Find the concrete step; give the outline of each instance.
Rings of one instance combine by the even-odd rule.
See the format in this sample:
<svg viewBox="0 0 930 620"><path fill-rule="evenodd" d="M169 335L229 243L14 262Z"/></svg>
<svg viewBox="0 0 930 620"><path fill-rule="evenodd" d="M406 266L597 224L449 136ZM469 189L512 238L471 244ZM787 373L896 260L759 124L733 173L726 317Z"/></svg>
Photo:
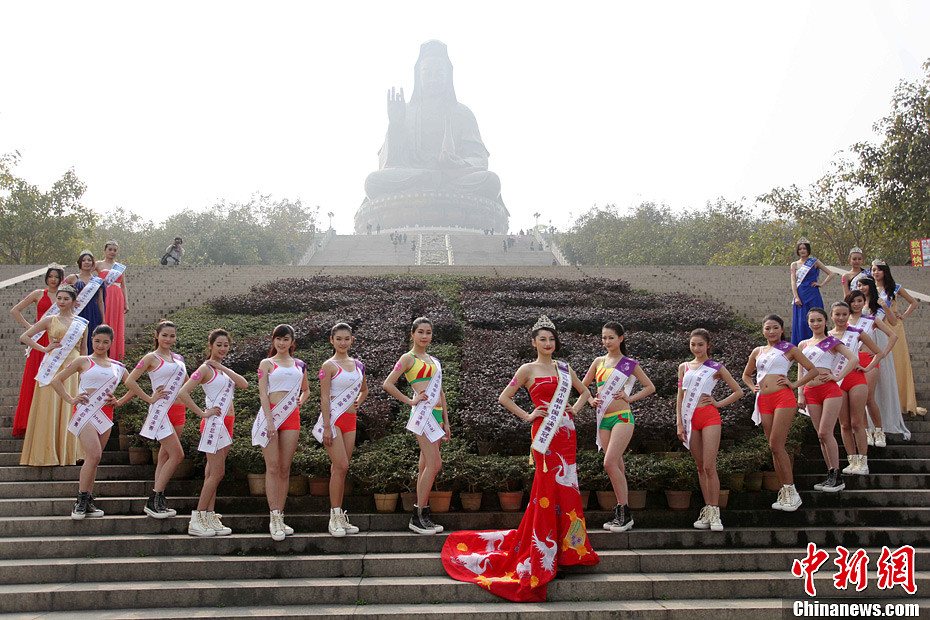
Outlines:
<svg viewBox="0 0 930 620"><path fill-rule="evenodd" d="M843 476L847 490L894 489L925 489L930 488L930 474L870 474L866 476L850 475ZM812 489L814 484L822 482L825 478L825 472L820 474L807 474L795 475L795 483L798 489ZM840 463L845 468L846 462ZM734 498L737 493L733 492Z"/></svg>
<svg viewBox="0 0 930 620"><path fill-rule="evenodd" d="M128 452L120 451L104 451L101 460L101 465L124 464L128 465L129 461ZM21 445L19 450L11 451L0 451L0 467L19 466L21 454ZM67 470L69 466L63 467L43 467L31 468L37 470Z"/></svg>
<svg viewBox="0 0 930 620"><path fill-rule="evenodd" d="M73 483L78 481L81 466L46 467L10 466L0 468L0 482L72 481ZM117 464L119 465L102 465L97 468L96 481L115 480L127 480L142 479L151 480L154 474L154 465L137 466Z"/></svg>
<svg viewBox="0 0 930 620"><path fill-rule="evenodd" d="M922 458L885 458L880 452L882 448L878 448L873 451L870 450L870 455L868 461L869 469L871 474L918 473L930 473L930 459ZM796 461L794 470L796 474L822 474L825 468L822 458L819 454L815 459ZM841 462L844 468L846 464L845 455L841 453Z"/></svg>
<svg viewBox="0 0 930 620"><path fill-rule="evenodd" d="M360 602L386 604L428 604L440 599L445 603L490 603L500 601L495 596L471 583L456 582L445 576L427 577L393 577L308 578L221 580L126 582L104 582L0 585L0 612L36 612L55 609L86 610L159 607L222 606L248 589L251 604L293 605L312 600L327 604L347 605ZM548 601L606 601L630 599L655 599L708 598L717 599L803 597L803 583L784 571L760 571L752 573L667 573L658 578L652 574L580 574L565 575L549 584ZM868 598L890 599L900 596L900 592L878 589L876 573L872 572L868 589L861 592L845 592L844 598ZM917 571L914 576L919 590L929 586L930 573ZM814 581L823 589L832 588L832 575L818 574Z"/></svg>
<svg viewBox="0 0 930 620"><path fill-rule="evenodd" d="M930 459L930 445L918 445L905 442L889 445L883 448L879 447L874 447L874 456L884 459ZM822 453L819 446L802 446L801 451L801 455L808 459L822 459ZM839 451L841 458L846 458L846 453L841 444ZM871 454L873 451L873 447L869 446Z"/></svg>
<svg viewBox="0 0 930 620"><path fill-rule="evenodd" d="M196 538L186 534L189 517L179 517L157 521L146 517L135 517L150 522L146 533L137 535L103 534L5 537L0 539L0 557L7 559L78 558L97 557L147 557L221 555L253 556L257 555L439 553L446 535L420 536L407 530L387 531L367 531L360 516L351 518L363 531L358 535L336 539L326 532L326 520L321 517L312 530L305 530L301 520L288 515L286 521L294 527L297 533L280 542L273 542L267 532L267 515L236 519L227 514L222 520L234 530L234 534L226 537ZM848 548L911 545L916 548L930 546L930 532L925 525L915 526L890 525L874 527L848 524L841 528L831 525L804 528L766 525L752 528L729 528L721 532L698 531L692 527L676 529L646 529L638 525L631 531L620 534L606 532L595 525L589 531L590 542L596 550L640 549L675 549L689 551L697 549L787 548L797 553L810 541L823 547L841 545ZM89 531L110 520L83 520ZM259 533L243 533L246 528ZM62 532L72 529L63 527Z"/></svg>

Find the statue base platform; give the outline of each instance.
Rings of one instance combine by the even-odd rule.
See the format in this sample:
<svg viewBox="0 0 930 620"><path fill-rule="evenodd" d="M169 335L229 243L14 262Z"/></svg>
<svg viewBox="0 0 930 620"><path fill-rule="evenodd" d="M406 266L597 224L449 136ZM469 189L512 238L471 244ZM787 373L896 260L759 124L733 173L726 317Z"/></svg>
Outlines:
<svg viewBox="0 0 930 620"><path fill-rule="evenodd" d="M421 228L482 231L491 229L500 234L508 232L509 213L503 204L483 197L449 192L408 192L370 200L366 198L355 215L355 231L359 234L366 234L369 224L374 230L379 226L382 231L393 230L414 230Z"/></svg>

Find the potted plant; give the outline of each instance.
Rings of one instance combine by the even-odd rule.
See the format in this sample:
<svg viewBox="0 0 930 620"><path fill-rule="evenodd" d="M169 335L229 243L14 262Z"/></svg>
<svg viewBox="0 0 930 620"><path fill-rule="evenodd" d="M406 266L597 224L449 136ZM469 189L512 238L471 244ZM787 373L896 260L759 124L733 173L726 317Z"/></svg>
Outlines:
<svg viewBox="0 0 930 620"><path fill-rule="evenodd" d="M392 495L404 489L409 494L405 500L402 494L403 508L406 512L411 512L416 501L416 479L418 471L418 444L411 433L399 433L385 436L375 441L368 442L362 446L350 465L351 479L356 480L367 491L381 495ZM373 479L372 471L379 472L379 479ZM366 464L367 459L374 459L373 464ZM390 499L383 499L382 502L390 502ZM388 504L382 504L385 510Z"/></svg>
<svg viewBox="0 0 930 620"><path fill-rule="evenodd" d="M673 459L659 462L660 471L664 472L665 490L666 499L671 510L687 510L690 506L692 492L699 488L697 472L695 464L690 459Z"/></svg>
<svg viewBox="0 0 930 620"><path fill-rule="evenodd" d="M152 452L151 441L136 433L136 435L131 435L129 450L129 461L131 465L145 465L151 463Z"/></svg>
<svg viewBox="0 0 930 620"><path fill-rule="evenodd" d="M646 507L647 492L654 487L657 474L655 467L655 457L651 455L628 454L624 457L625 467L625 473L628 489L628 505L631 510L642 510Z"/></svg>
<svg viewBox="0 0 930 620"><path fill-rule="evenodd" d="M396 509L399 496L399 491L402 487L404 476L396 461L390 458L386 458L386 454L378 450L370 450L361 454L353 460L351 468L352 475L362 489L373 493L376 511L383 513L393 513Z"/></svg>
<svg viewBox="0 0 930 620"><path fill-rule="evenodd" d="M460 487L459 497L463 510L469 512L476 512L480 510L484 491L488 489L487 473L491 460L486 456L470 454L462 460L459 468L460 478Z"/></svg>
<svg viewBox="0 0 930 620"><path fill-rule="evenodd" d="M261 448L252 445L251 432L250 426L246 428L239 428L240 424L237 419L233 443L227 458L227 467L246 475L248 481L250 496L265 496L265 487L264 458Z"/></svg>
<svg viewBox="0 0 930 620"><path fill-rule="evenodd" d="M309 492L311 496L327 497L329 493L329 483L331 463L329 456L324 448L318 445L308 445L301 460L302 467L301 471L307 477ZM350 470L355 466L354 457L350 465ZM311 444L316 444L315 439Z"/></svg>
<svg viewBox="0 0 930 620"><path fill-rule="evenodd" d="M610 487L610 482L603 466L603 454L593 450L579 450L576 454L576 464L581 496L582 508L587 508L591 492L601 490Z"/></svg>
<svg viewBox="0 0 930 620"><path fill-rule="evenodd" d="M523 490L529 477L527 471L532 472L532 467L529 463L527 456L490 456L486 457L489 462L488 474L489 484L496 490L502 511L516 512L522 508Z"/></svg>

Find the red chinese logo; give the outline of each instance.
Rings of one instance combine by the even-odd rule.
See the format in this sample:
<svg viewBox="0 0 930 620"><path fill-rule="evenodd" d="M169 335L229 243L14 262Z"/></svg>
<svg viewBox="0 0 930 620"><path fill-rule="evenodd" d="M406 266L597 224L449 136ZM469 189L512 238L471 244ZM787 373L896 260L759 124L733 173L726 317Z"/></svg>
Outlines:
<svg viewBox="0 0 930 620"><path fill-rule="evenodd" d="M890 589L899 584L909 594L915 594L917 589L914 576L915 566L915 550L911 545L905 545L893 551L883 545L877 564L878 582L876 586L880 589ZM838 568L833 577L834 587L838 590L845 590L851 585L855 585L857 592L865 590L868 584L868 570L869 558L867 552L861 548L852 553L843 546L836 546L837 557L833 562ZM805 591L810 598L816 596L816 588L814 582L814 575L829 558L829 552L818 549L816 543L808 543L806 557L793 562L791 572L795 577L804 578Z"/></svg>
<svg viewBox="0 0 930 620"><path fill-rule="evenodd" d="M830 555L826 551L818 550L816 544L811 542L807 547L807 556L800 560L794 560L791 571L794 576L799 577L804 577L805 581L805 592L812 597L816 596L816 589L814 583L813 576L826 561Z"/></svg>
<svg viewBox="0 0 930 620"><path fill-rule="evenodd" d="M915 594L917 590L914 575L914 564L915 550L911 545L905 545L892 552L888 547L883 546L880 557L877 563L879 589L890 589L897 585L901 585L908 594Z"/></svg>

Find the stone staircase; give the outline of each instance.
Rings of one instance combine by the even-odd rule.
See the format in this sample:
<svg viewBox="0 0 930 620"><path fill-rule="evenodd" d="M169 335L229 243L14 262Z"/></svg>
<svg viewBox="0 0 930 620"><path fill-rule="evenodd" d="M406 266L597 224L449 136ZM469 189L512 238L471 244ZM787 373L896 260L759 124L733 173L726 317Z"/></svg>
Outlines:
<svg viewBox="0 0 930 620"><path fill-rule="evenodd" d="M449 251L446 242L446 234L430 234L424 233L418 235L417 250L417 265L428 266L444 266L449 264Z"/></svg>
<svg viewBox="0 0 930 620"><path fill-rule="evenodd" d="M233 617L271 616L477 618L491 613L502 617L607 618L629 613L641 618L780 618L792 600L805 600L801 581L790 575L791 561L801 558L808 540L836 555L832 547L865 548L871 557L868 589L861 593L835 591L830 562L815 577L819 597L866 597L898 602L918 602L924 614L930 607L923 594L930 584L925 568L930 555L930 421L908 420L914 439L905 445L891 437L889 448L872 450L869 477L847 479L848 490L835 496L808 491L823 475L816 440L808 443L795 468L805 504L797 513L776 513L769 508L775 493L734 493L723 515L727 529L719 534L691 529L697 510L668 512L661 497L650 497L648 509L636 513L636 529L625 534L609 534L598 527L608 515L595 509L587 511L591 540L602 560L599 566L568 571L549 585L549 603L520 605L502 601L476 586L447 579L438 557L444 536L419 537L406 530L406 514L371 514L371 499L354 495L345 502L361 534L337 540L326 534L325 501L312 497L289 498L288 521L298 533L278 544L268 537L265 499L238 496L239 486L225 482L216 506L235 535L201 540L186 535L187 516L195 504L200 481L173 480L167 491L178 517L159 521L141 515L142 507L153 476L153 466L130 466L127 453L108 448L99 471L96 493L106 518L74 522L68 516L76 489L78 467L34 468L17 466L22 441L10 439L11 416L22 372L21 346L14 340L20 329L7 319L0 333L0 585L0 613L31 617ZM251 267L133 268L129 275L131 310L127 318L131 334L142 334L151 322L175 309L219 295L238 293L252 284L286 276L428 273L575 278L596 274L587 268L446 268ZM875 563L882 544L894 548L907 544L917 547L918 595L910 601L899 587L889 591L876 589ZM685 290L685 281L699 287L703 281L685 272L680 282L659 267L609 271L649 290ZM486 512L441 514L436 518L450 530L515 527L520 514ZM13 305L37 281L0 290L0 304ZM929 321L922 314L913 331Z"/></svg>

